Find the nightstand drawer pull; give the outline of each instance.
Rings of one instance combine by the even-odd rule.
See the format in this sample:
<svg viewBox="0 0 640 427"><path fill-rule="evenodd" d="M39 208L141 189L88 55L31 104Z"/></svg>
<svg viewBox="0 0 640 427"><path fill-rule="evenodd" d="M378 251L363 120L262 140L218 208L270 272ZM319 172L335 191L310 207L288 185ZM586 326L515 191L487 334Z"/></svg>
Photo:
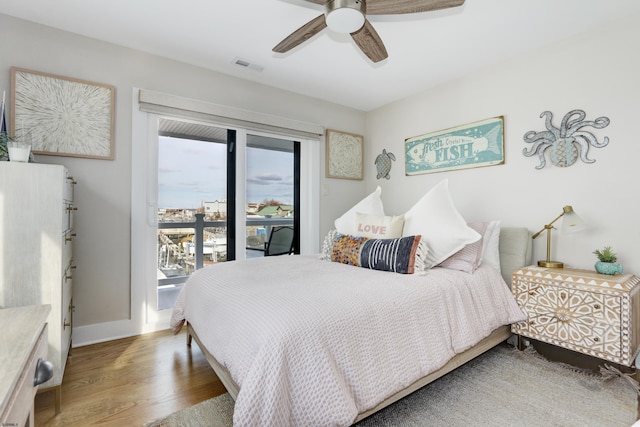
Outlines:
<svg viewBox="0 0 640 427"><path fill-rule="evenodd" d="M594 342L598 342L601 340L597 337L594 337L593 340Z"/></svg>
<svg viewBox="0 0 640 427"><path fill-rule="evenodd" d="M599 304L595 304L594 307L594 309L598 310L602 308L601 307Z"/></svg>

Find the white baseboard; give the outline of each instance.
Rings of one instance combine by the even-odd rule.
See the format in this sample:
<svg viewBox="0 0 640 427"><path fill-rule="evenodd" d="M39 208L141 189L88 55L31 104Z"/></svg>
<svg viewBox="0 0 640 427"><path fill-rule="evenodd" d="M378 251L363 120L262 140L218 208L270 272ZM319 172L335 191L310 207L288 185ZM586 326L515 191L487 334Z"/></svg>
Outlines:
<svg viewBox="0 0 640 427"><path fill-rule="evenodd" d="M169 329L169 325L168 316L162 316L157 322L151 323L141 324L130 319L108 322L97 324L74 327L72 333L72 347L74 348L134 336L157 331Z"/></svg>

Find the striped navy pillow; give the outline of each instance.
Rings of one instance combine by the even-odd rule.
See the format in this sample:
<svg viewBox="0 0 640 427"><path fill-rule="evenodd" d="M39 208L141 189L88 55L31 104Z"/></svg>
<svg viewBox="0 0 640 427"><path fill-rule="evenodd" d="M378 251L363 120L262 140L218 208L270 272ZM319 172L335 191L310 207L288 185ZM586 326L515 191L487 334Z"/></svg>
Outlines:
<svg viewBox="0 0 640 427"><path fill-rule="evenodd" d="M426 254L426 247L422 242L421 236L409 236L405 237L392 239L369 239L363 243L360 253L360 265L365 268L408 274L424 270L424 257Z"/></svg>

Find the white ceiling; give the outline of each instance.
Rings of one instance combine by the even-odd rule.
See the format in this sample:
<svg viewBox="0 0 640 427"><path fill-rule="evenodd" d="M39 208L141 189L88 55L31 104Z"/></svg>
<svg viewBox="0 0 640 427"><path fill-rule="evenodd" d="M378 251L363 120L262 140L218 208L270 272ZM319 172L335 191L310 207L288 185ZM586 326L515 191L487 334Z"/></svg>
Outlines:
<svg viewBox="0 0 640 427"><path fill-rule="evenodd" d="M291 32L323 12L324 7L302 0L0 0L0 12L5 14L192 64L268 85L367 111L514 56L594 29L610 21L640 12L640 0L467 0L462 7L418 14L368 17L387 47L389 59L373 65L359 50L349 36L336 34L327 29L286 54L275 54L270 50ZM261 72L233 64L236 57L263 67Z"/></svg>

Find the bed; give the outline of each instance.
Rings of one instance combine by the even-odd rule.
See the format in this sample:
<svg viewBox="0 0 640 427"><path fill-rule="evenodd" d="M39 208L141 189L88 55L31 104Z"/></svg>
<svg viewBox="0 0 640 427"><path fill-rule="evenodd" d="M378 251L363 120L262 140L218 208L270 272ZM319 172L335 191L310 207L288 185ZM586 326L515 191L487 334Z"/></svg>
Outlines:
<svg viewBox="0 0 640 427"><path fill-rule="evenodd" d="M188 345L194 338L235 402L234 426L351 425L431 382L509 338L509 324L525 319L510 293L511 272L530 263L532 238L526 228L501 228L499 234L499 254L500 272L488 265L480 265L473 274L437 267L415 275L383 272L322 260L316 255L286 256L226 263L202 269L192 275L178 298L171 323L176 332L186 324Z"/></svg>

